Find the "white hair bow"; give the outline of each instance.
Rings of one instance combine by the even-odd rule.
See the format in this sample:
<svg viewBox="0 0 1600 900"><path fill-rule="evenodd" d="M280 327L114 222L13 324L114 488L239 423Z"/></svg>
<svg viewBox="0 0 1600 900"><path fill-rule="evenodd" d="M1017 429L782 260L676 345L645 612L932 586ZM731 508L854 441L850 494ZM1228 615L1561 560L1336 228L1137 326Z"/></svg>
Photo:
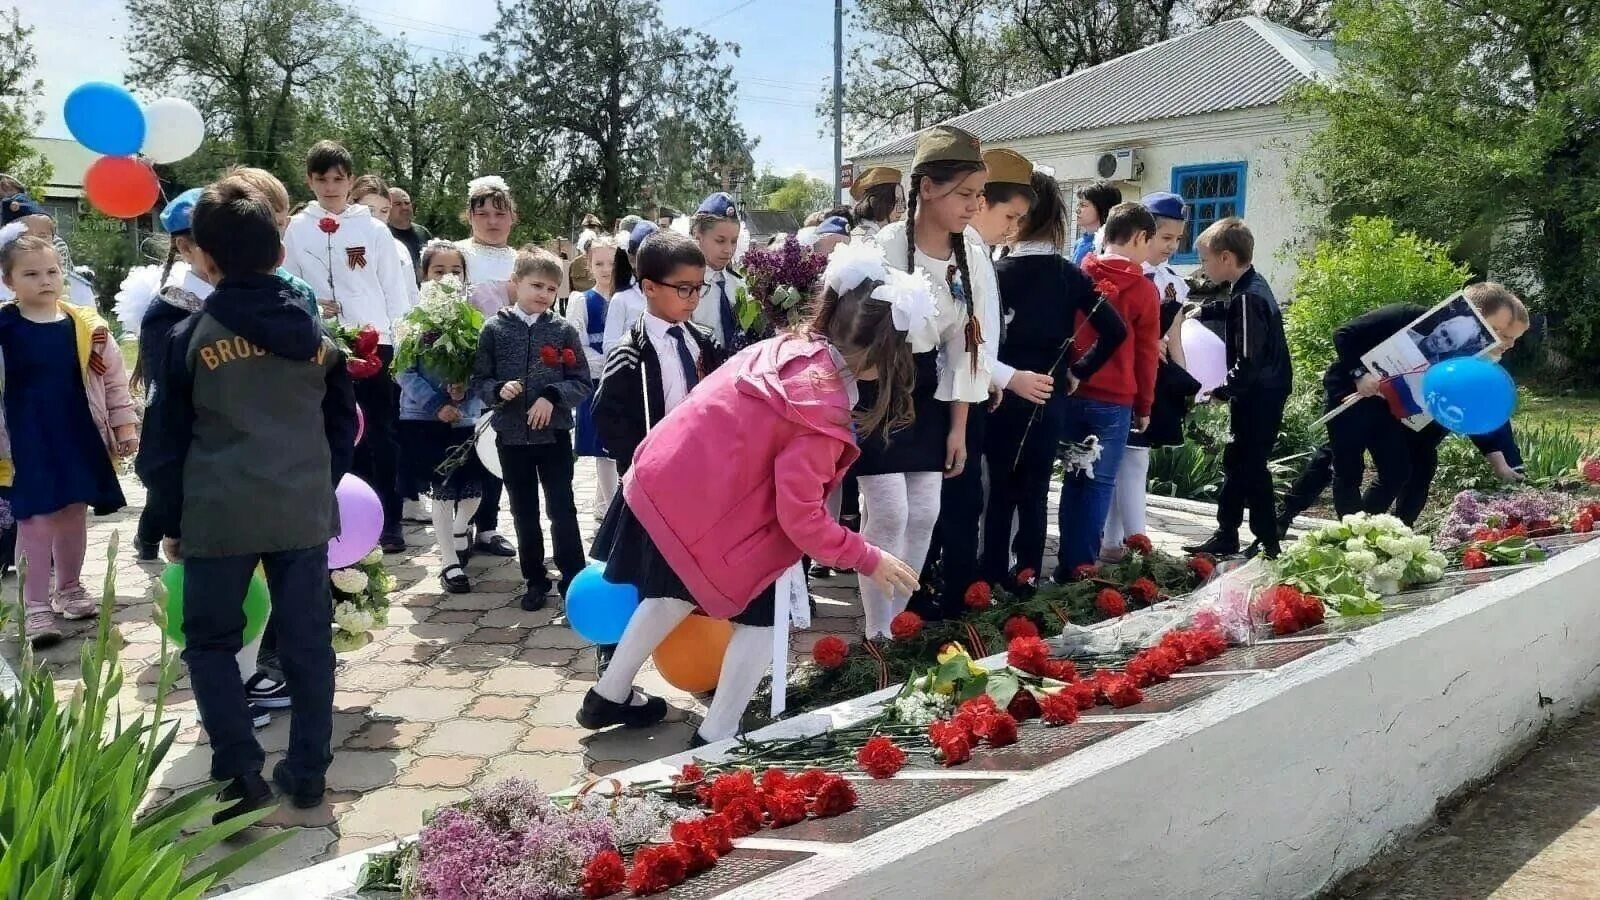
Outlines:
<svg viewBox="0 0 1600 900"><path fill-rule="evenodd" d="M510 193L510 188L503 178L497 175L488 175L470 180L468 187L468 197L481 193L492 192Z"/></svg>
<svg viewBox="0 0 1600 900"><path fill-rule="evenodd" d="M882 247L872 242L839 244L832 253L824 276L824 284L838 294L846 294L868 281L879 283L869 297L888 303L891 307L892 320L896 330L905 332L913 352L920 353L933 349L938 343L937 308L928 279L920 270L913 275L888 266Z"/></svg>
<svg viewBox="0 0 1600 900"><path fill-rule="evenodd" d="M8 224L0 228L0 249L8 246L22 236L27 230L27 226L20 220Z"/></svg>

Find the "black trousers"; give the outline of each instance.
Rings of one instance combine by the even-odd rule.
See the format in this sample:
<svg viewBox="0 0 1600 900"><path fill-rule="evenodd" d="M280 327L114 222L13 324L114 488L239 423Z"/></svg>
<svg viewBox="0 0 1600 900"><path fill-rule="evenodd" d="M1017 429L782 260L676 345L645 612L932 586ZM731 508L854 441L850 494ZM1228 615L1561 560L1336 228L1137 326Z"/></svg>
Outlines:
<svg viewBox="0 0 1600 900"><path fill-rule="evenodd" d="M498 445L504 480L519 541L518 554L522 574L530 590L542 593L549 590L550 580L545 565L545 546L539 494L542 487L550 521L556 562L564 586L586 566L573 493L574 459L570 432L557 432L556 443L535 445L509 445L503 442Z"/></svg>
<svg viewBox="0 0 1600 900"><path fill-rule="evenodd" d="M964 596L968 587L980 578L978 562L978 536L984 508L983 469L982 463L988 413L986 404L969 404L966 431L967 462L960 474L943 480L940 509L924 570L925 576L937 560L941 570L943 587L942 596L932 599L940 614L947 617L960 615L964 609Z"/></svg>
<svg viewBox="0 0 1600 900"><path fill-rule="evenodd" d="M396 434L397 406L395 385L390 372L394 351L392 346L380 346L377 351L384 368L376 376L354 381L355 398L364 415L365 433L362 441L355 449L351 471L370 485L380 498L384 511L384 535L400 534L402 499L398 486L397 472L398 448Z"/></svg>
<svg viewBox="0 0 1600 900"><path fill-rule="evenodd" d="M1248 510L1252 532L1264 542L1278 543L1273 484L1269 466L1271 453L1276 443L1287 399L1286 394L1248 396L1230 401L1230 424L1231 438L1222 455L1223 481L1218 500L1218 526L1223 533L1237 534Z"/></svg>
<svg viewBox="0 0 1600 900"><path fill-rule="evenodd" d="M503 482L486 471L482 474L482 493L479 507L475 513L472 521L476 531L480 533L497 531L503 490Z"/></svg>
<svg viewBox="0 0 1600 900"><path fill-rule="evenodd" d="M989 418L984 453L989 479L989 499L984 518L982 576L992 583L1008 583L1013 550L1019 569L1041 570L1048 523L1048 501L1054 464L1063 424L1063 405L1055 399L1041 407L1013 396L1006 396L999 408ZM1014 517L1018 525L1014 539L1011 533Z"/></svg>
<svg viewBox="0 0 1600 900"><path fill-rule="evenodd" d="M1379 513L1392 510L1393 514L1408 525L1414 525L1426 506L1432 481L1438 467L1438 447L1448 434L1441 426L1432 423L1420 431L1414 431L1397 422L1401 431L1400 444L1406 459L1403 481L1386 480L1381 469L1376 480L1363 496L1363 507L1368 512Z"/></svg>
<svg viewBox="0 0 1600 900"><path fill-rule="evenodd" d="M1280 533L1286 533L1295 518L1317 503L1323 493L1334 480L1334 450L1328 443L1318 446L1286 494L1278 519Z"/></svg>
<svg viewBox="0 0 1600 900"><path fill-rule="evenodd" d="M199 712L210 739L212 751L211 776L219 781L261 772L266 757L255 735L235 657L243 646L243 600L258 562L264 569L274 610L273 619L283 671L292 702L286 769L296 788L319 793L332 758L331 745L335 658L331 640L332 610L326 544L302 550L185 560L184 662L188 667Z"/></svg>
<svg viewBox="0 0 1600 900"><path fill-rule="evenodd" d="M1329 446L1332 453L1332 479L1334 506L1338 516L1354 514L1365 509L1362 493L1365 477L1365 458L1370 453L1380 481L1393 485L1405 484L1409 477L1410 455L1407 448L1409 428L1395 418L1381 399L1373 398L1355 404L1328 423Z"/></svg>

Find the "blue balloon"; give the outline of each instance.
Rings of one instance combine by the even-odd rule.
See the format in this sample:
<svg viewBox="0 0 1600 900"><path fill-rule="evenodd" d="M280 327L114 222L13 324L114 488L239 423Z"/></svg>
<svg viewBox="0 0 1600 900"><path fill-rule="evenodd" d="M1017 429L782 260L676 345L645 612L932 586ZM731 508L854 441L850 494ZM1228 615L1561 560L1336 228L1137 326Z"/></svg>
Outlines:
<svg viewBox="0 0 1600 900"><path fill-rule="evenodd" d="M1457 358L1432 365L1423 376L1423 399L1428 412L1440 425L1453 432L1466 435L1482 435L1496 430L1509 421L1516 404L1516 389L1511 377L1499 364L1480 358Z"/></svg>
<svg viewBox="0 0 1600 900"><path fill-rule="evenodd" d="M94 152L111 156L129 156L138 153L145 140L146 123L142 107L124 87L104 82L88 82L74 89L65 100L64 117L70 132L83 145Z"/></svg>
<svg viewBox="0 0 1600 900"><path fill-rule="evenodd" d="M596 644L610 645L619 642L630 618L640 602L637 589L631 585L618 585L604 579L605 563L595 562L586 567L569 586L565 603L566 613L570 627L582 637Z"/></svg>

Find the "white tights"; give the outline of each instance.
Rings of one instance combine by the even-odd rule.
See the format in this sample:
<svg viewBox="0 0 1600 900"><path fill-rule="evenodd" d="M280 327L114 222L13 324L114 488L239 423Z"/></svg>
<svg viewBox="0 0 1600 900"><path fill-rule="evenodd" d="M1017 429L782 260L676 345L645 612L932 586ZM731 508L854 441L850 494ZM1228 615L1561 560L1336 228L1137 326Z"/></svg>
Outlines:
<svg viewBox="0 0 1600 900"><path fill-rule="evenodd" d="M861 535L870 544L899 559L915 571L921 571L939 514L943 475L937 471L859 476L858 480L864 520ZM858 577L865 619L865 633L868 638L888 636L890 621L909 604L910 593L889 595L865 575Z"/></svg>
<svg viewBox="0 0 1600 900"><path fill-rule="evenodd" d="M773 637L771 628L736 624L722 666L714 698L698 732L708 743L737 735L742 717L770 663ZM642 704L646 700L632 686L637 674L656 647L695 609L692 603L674 598L656 597L643 600L628 622L625 632L595 690L602 697L616 703Z"/></svg>
<svg viewBox="0 0 1600 900"><path fill-rule="evenodd" d="M609 508L618 487L619 477L615 460L604 457L596 457L595 462L597 479L596 483L594 515L597 520L603 518Z"/></svg>
<svg viewBox="0 0 1600 900"><path fill-rule="evenodd" d="M1146 486L1150 462L1150 448L1127 446L1118 469L1114 491L1102 541L1103 551L1121 550L1125 539L1133 534L1146 534Z"/></svg>
<svg viewBox="0 0 1600 900"><path fill-rule="evenodd" d="M433 533L439 549L442 565L447 568L461 563L460 551L464 550L465 546L458 546L456 535L466 533L482 499L475 497L453 502L435 499L432 504Z"/></svg>

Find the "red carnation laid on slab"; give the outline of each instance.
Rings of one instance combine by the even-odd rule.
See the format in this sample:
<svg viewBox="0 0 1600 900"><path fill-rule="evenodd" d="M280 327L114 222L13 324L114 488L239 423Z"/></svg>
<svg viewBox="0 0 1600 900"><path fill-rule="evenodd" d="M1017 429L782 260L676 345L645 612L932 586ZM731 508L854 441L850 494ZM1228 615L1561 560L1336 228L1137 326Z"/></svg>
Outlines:
<svg viewBox="0 0 1600 900"><path fill-rule="evenodd" d="M676 844L644 846L635 853L633 868L627 879L627 887L637 895L646 895L665 891L683 882L688 877L687 862L681 849Z"/></svg>
<svg viewBox="0 0 1600 900"><path fill-rule="evenodd" d="M891 620L890 629L892 637L896 640L910 640L921 633L924 623L922 618L916 613L909 611L905 611L898 614Z"/></svg>
<svg viewBox="0 0 1600 900"><path fill-rule="evenodd" d="M847 780L837 775L830 775L819 788L811 807L813 814L820 818L825 818L839 815L854 809L857 804L857 794Z"/></svg>
<svg viewBox="0 0 1600 900"><path fill-rule="evenodd" d="M812 653L814 661L820 666L826 669L834 669L844 665L848 655L848 647L844 640L835 635L829 635L822 638L814 645Z"/></svg>
<svg viewBox="0 0 1600 900"><path fill-rule="evenodd" d="M1126 548L1144 555L1149 555L1153 553L1154 548L1151 540L1147 535L1141 534L1135 534L1127 537L1123 543Z"/></svg>
<svg viewBox="0 0 1600 900"><path fill-rule="evenodd" d="M1036 624L1031 620L1023 616L1013 616L1005 621L1003 628L1003 633L1008 643L1020 637L1039 637L1040 633Z"/></svg>
<svg viewBox="0 0 1600 900"><path fill-rule="evenodd" d="M1108 617L1119 617L1127 613L1126 598L1118 591L1112 588L1103 588L1096 596L1096 608L1104 615Z"/></svg>
<svg viewBox="0 0 1600 900"><path fill-rule="evenodd" d="M890 778L902 768L906 759L906 754L886 736L878 735L869 739L858 752L857 761L861 768L873 778Z"/></svg>
<svg viewBox="0 0 1600 900"><path fill-rule="evenodd" d="M1489 566L1490 562L1488 556L1483 550L1476 548L1470 548L1463 553L1462 558L1462 562L1465 568L1470 569L1481 569Z"/></svg>
<svg viewBox="0 0 1600 900"><path fill-rule="evenodd" d="M964 601L967 608L974 610L983 610L989 608L992 604L992 591L988 582L978 581L971 584L964 594Z"/></svg>
<svg viewBox="0 0 1600 900"><path fill-rule="evenodd" d="M615 850L605 850L593 857L586 866L580 884L580 888L585 898L603 898L619 892L627 885L627 872L620 854Z"/></svg>
<svg viewBox="0 0 1600 900"><path fill-rule="evenodd" d="M1078 704L1065 690L1054 694L1045 694L1039 701L1042 720L1049 725L1064 725L1071 724L1077 721L1079 717Z"/></svg>

